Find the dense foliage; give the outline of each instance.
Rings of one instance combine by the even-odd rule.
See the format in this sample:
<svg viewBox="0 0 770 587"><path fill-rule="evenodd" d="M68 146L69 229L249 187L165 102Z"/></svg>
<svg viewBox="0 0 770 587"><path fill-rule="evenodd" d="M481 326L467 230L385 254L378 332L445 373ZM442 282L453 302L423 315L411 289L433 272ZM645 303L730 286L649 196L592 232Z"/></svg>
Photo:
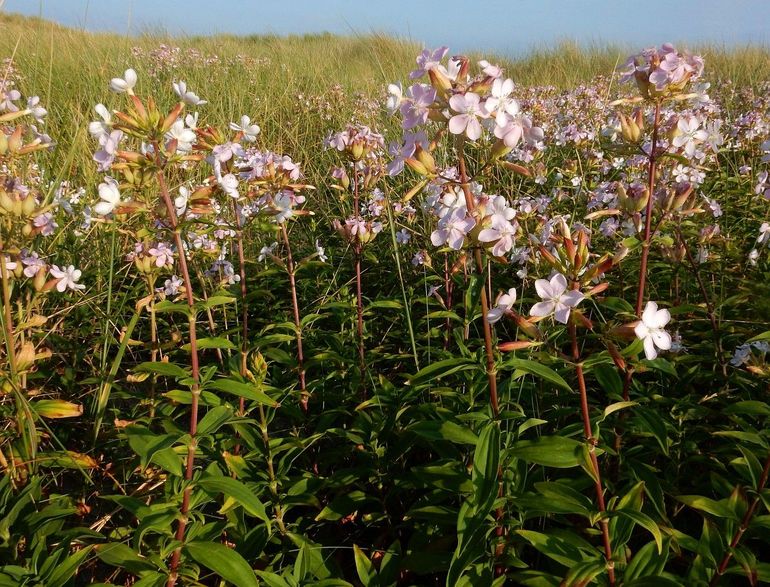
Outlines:
<svg viewBox="0 0 770 587"><path fill-rule="evenodd" d="M302 148L302 160L266 139L253 112L218 126L205 116L218 97L178 79L180 68L226 66L166 47L133 55L142 66L113 78L73 141L89 140L89 153L75 152L44 132L47 110L10 59L0 85L0 276L2 280L0 487L0 585L367 585L737 585L770 582L770 444L767 431L768 288L770 117L767 89L711 84L702 59L666 44L631 57L620 73L571 90L515 86L500 66L423 50L406 86L391 84L385 103L361 97L356 120L334 127L334 99L303 96L307 108L331 113L314 118L326 140Z"/></svg>

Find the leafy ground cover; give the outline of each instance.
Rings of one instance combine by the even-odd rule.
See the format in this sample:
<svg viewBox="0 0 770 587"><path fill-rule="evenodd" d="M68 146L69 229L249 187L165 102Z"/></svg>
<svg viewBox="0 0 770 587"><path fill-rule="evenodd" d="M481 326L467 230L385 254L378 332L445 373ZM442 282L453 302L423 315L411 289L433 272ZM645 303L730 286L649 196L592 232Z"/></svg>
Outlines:
<svg viewBox="0 0 770 587"><path fill-rule="evenodd" d="M80 33L37 20L3 17L4 71L0 88L0 275L2 282L0 548L1 585L535 585L751 585L770 581L767 398L770 119L766 52L760 49L694 54L665 45L621 59L614 49L581 50L567 45L514 62L426 49L385 38L136 39ZM330 59L305 66L321 50Z"/></svg>

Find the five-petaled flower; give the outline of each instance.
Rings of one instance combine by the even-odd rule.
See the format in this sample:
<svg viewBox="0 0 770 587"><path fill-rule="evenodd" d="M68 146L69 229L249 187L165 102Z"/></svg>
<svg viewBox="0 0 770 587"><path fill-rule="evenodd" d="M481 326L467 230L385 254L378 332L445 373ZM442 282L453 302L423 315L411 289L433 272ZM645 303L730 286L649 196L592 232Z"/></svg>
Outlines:
<svg viewBox="0 0 770 587"><path fill-rule="evenodd" d="M85 285L77 283L81 276L81 271L72 265L67 266L61 269L56 265L51 265L50 272L53 277L58 280L56 287L57 291L64 292L66 289L79 290L85 289Z"/></svg>
<svg viewBox="0 0 770 587"><path fill-rule="evenodd" d="M657 356L657 348L663 350L670 350L672 343L672 339L669 333L664 330L665 325L670 321L671 317L670 312L666 309L659 309L656 303L652 301L648 301L642 314L641 321L635 326L634 331L637 337L643 341L645 355L648 360L654 360Z"/></svg>
<svg viewBox="0 0 770 587"><path fill-rule="evenodd" d="M535 285L536 291L543 301L537 303L530 309L530 316L544 317L554 314L555 320L563 324L567 324L571 309L577 306L585 297L580 291L571 289L567 291L567 281L564 275L558 273L549 280L543 279L536 280Z"/></svg>

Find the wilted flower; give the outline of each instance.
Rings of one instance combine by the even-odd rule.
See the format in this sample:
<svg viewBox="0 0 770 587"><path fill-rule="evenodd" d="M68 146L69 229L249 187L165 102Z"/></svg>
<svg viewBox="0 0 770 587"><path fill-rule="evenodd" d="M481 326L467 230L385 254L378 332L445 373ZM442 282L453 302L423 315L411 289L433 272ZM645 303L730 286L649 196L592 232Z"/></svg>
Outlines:
<svg viewBox="0 0 770 587"><path fill-rule="evenodd" d="M327 255L325 253L325 248L321 246L318 240L316 240L315 243L316 254L318 258L321 262L325 263L328 259Z"/></svg>

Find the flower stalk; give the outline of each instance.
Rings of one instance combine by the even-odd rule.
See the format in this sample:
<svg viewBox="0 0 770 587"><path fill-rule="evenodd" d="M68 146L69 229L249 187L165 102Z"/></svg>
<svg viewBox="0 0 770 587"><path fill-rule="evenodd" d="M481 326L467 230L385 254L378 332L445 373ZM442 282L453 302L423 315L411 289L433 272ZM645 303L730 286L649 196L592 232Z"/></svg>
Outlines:
<svg viewBox="0 0 770 587"><path fill-rule="evenodd" d="M295 267L288 233L285 222L281 224L282 235L287 254L287 271L289 278L292 300L294 322L296 329L298 372L298 377L301 395L300 404L304 412L308 411L309 394L307 393L304 363L303 342L301 320L297 292L295 274ZM360 289L359 291L359 300L360 298Z"/></svg>
<svg viewBox="0 0 770 587"><path fill-rule="evenodd" d="M190 439L187 449L185 472L184 478L187 483L183 491L182 502L180 508L180 516L177 522L175 537L180 543L184 541L192 489L190 482L192 480L197 442L198 413L200 392L200 375L196 325L195 303L185 249L174 205L167 186L159 153L159 146L156 141L154 145L158 167L156 175L160 190L162 199L165 206L178 254L179 264L184 282L186 299L190 312L188 323L192 375L191 396L191 402L188 432ZM177 573L181 555L181 545L173 551L169 567L169 576L167 582L167 587L174 587L178 577Z"/></svg>
<svg viewBox="0 0 770 587"><path fill-rule="evenodd" d="M489 387L489 399L493 417L497 418L499 414L499 408L495 362L492 341L491 327L488 318L489 306L486 288L482 285L480 293L486 361L486 370ZM474 206L474 200L471 193L464 154L464 141L462 141L458 149L458 167L461 185L465 198L468 212L472 213ZM474 250L474 257L479 276L483 276L484 268L481 250L477 246Z"/></svg>

